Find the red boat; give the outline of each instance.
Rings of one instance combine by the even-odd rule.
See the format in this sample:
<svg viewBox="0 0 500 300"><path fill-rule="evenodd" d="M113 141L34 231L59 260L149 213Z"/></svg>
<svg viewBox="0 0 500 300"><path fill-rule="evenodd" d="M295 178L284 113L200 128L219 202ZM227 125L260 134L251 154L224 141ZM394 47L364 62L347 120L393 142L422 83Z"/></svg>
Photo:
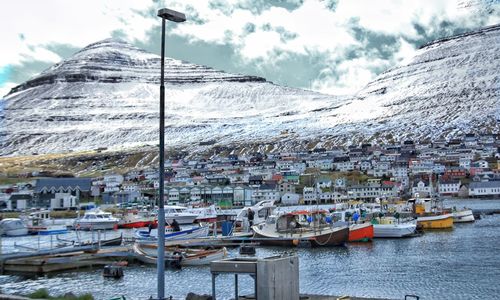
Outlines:
<svg viewBox="0 0 500 300"><path fill-rule="evenodd" d="M128 212L118 224L119 228L139 228L148 227L150 224L157 225L157 223L154 218L154 216L152 216L147 212Z"/></svg>
<svg viewBox="0 0 500 300"><path fill-rule="evenodd" d="M349 237L348 241L351 242L367 242L372 240L374 236L374 231L373 224L369 223L365 223L361 224L353 224L349 226Z"/></svg>

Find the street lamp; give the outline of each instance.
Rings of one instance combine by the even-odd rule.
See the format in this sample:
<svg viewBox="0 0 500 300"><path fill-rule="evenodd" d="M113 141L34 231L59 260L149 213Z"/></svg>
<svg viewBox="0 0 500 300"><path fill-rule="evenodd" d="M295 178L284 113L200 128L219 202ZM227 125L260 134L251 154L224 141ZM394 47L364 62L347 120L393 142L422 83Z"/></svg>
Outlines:
<svg viewBox="0 0 500 300"><path fill-rule="evenodd" d="M163 300L165 292L165 261L164 257L165 243L165 224L164 201L164 168L165 164L164 157L164 144L165 126L164 122L165 114L165 98L164 75L165 45L165 35L166 19L177 23L186 21L185 14L165 8L158 10L158 17L162 18L161 52L161 72L160 95L160 121L159 125L160 129L159 138L159 190L158 213L158 243L157 266L157 294L159 300Z"/></svg>

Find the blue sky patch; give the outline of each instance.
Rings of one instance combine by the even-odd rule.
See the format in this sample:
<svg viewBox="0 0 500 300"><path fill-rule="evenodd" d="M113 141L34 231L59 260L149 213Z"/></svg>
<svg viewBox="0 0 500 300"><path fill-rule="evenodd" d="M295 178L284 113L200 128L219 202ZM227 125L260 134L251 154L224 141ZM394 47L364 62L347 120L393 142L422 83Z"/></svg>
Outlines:
<svg viewBox="0 0 500 300"><path fill-rule="evenodd" d="M8 82L10 75L12 67L10 65L0 66L0 87L3 87L6 82Z"/></svg>

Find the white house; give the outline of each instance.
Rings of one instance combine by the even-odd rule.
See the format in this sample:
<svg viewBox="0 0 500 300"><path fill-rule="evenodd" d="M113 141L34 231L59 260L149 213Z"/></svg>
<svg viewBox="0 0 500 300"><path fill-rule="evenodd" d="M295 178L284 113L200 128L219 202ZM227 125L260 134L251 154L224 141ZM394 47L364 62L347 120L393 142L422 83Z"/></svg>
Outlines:
<svg viewBox="0 0 500 300"><path fill-rule="evenodd" d="M460 191L461 182L458 180L453 180L449 181L440 181L438 184L438 190L441 195L454 195L452 196L458 195L459 189Z"/></svg>
<svg viewBox="0 0 500 300"><path fill-rule="evenodd" d="M469 187L469 196L472 197L489 196L493 196L497 197L500 196L500 181L490 181L486 182L472 182Z"/></svg>
<svg viewBox="0 0 500 300"><path fill-rule="evenodd" d="M288 193L288 192L281 196L281 203L287 205L295 205L299 204L300 196L299 194L295 193Z"/></svg>
<svg viewBox="0 0 500 300"><path fill-rule="evenodd" d="M418 194L421 196L427 196L431 194L431 188L429 184L421 180L419 181L414 183L413 187L412 188L412 193L413 195Z"/></svg>

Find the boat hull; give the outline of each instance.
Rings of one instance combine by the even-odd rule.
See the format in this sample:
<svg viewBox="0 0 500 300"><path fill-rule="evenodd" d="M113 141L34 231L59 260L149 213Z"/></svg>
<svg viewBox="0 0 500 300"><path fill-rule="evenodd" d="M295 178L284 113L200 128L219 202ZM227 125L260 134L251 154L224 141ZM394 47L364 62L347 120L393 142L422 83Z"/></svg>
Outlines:
<svg viewBox="0 0 500 300"><path fill-rule="evenodd" d="M77 221L74 225L76 229L81 230L111 230L116 228L118 222L116 221L102 222L87 222Z"/></svg>
<svg viewBox="0 0 500 300"><path fill-rule="evenodd" d="M462 211L455 212L451 215L453 215L453 222L455 223L459 223L474 222L475 220L472 210L466 210Z"/></svg>
<svg viewBox="0 0 500 300"><path fill-rule="evenodd" d="M135 221L137 222L132 222L119 224L118 228L124 228L128 229L137 228L142 228L147 227L154 222L150 221Z"/></svg>
<svg viewBox="0 0 500 300"><path fill-rule="evenodd" d="M227 252L225 248L212 250L184 249L170 249L165 246L165 258L170 261L178 257L180 258L180 265L185 266L196 266L207 265L213 261L222 259L227 256ZM156 245L144 245L134 244L133 248L139 260L146 263L153 264L157 264L157 253L158 249Z"/></svg>
<svg viewBox="0 0 500 300"><path fill-rule="evenodd" d="M264 231L258 229L258 226L254 226L253 229L258 240L259 244L274 246L297 246L304 242L309 244L314 247L341 246L347 242L349 237L349 227L340 227L322 231L313 235L289 234L282 236L275 234L269 234Z"/></svg>
<svg viewBox="0 0 500 300"><path fill-rule="evenodd" d="M185 225L194 223L194 222L197 217L196 215L178 215L174 216L170 215L166 215L165 217L166 223L171 224L175 218L178 224Z"/></svg>
<svg viewBox="0 0 500 300"><path fill-rule="evenodd" d="M189 229L182 230L177 232L165 232L165 241L179 240L192 239L197 238L204 237L208 236L209 229L206 225L202 227L196 227ZM151 234L146 230L139 230L135 232L136 237L140 239L156 239L158 235Z"/></svg>
<svg viewBox="0 0 500 300"><path fill-rule="evenodd" d="M422 217L418 217L417 220L417 225L423 229L452 229L453 227L453 217L450 213L445 215L430 216Z"/></svg>
<svg viewBox="0 0 500 300"><path fill-rule="evenodd" d="M404 224L373 224L374 232L374 238L400 238L410 236L414 234L416 230L417 225L413 223L407 223L409 224L402 223Z"/></svg>
<svg viewBox="0 0 500 300"><path fill-rule="evenodd" d="M18 229L13 229L5 230L4 233L7 236L13 236L11 237L20 236L24 236L28 234L28 229L26 228L16 228Z"/></svg>
<svg viewBox="0 0 500 300"><path fill-rule="evenodd" d="M374 228L372 224L368 223L363 223L365 224L354 224L349 227L349 237L348 241L351 242L367 242L372 240L374 236Z"/></svg>

